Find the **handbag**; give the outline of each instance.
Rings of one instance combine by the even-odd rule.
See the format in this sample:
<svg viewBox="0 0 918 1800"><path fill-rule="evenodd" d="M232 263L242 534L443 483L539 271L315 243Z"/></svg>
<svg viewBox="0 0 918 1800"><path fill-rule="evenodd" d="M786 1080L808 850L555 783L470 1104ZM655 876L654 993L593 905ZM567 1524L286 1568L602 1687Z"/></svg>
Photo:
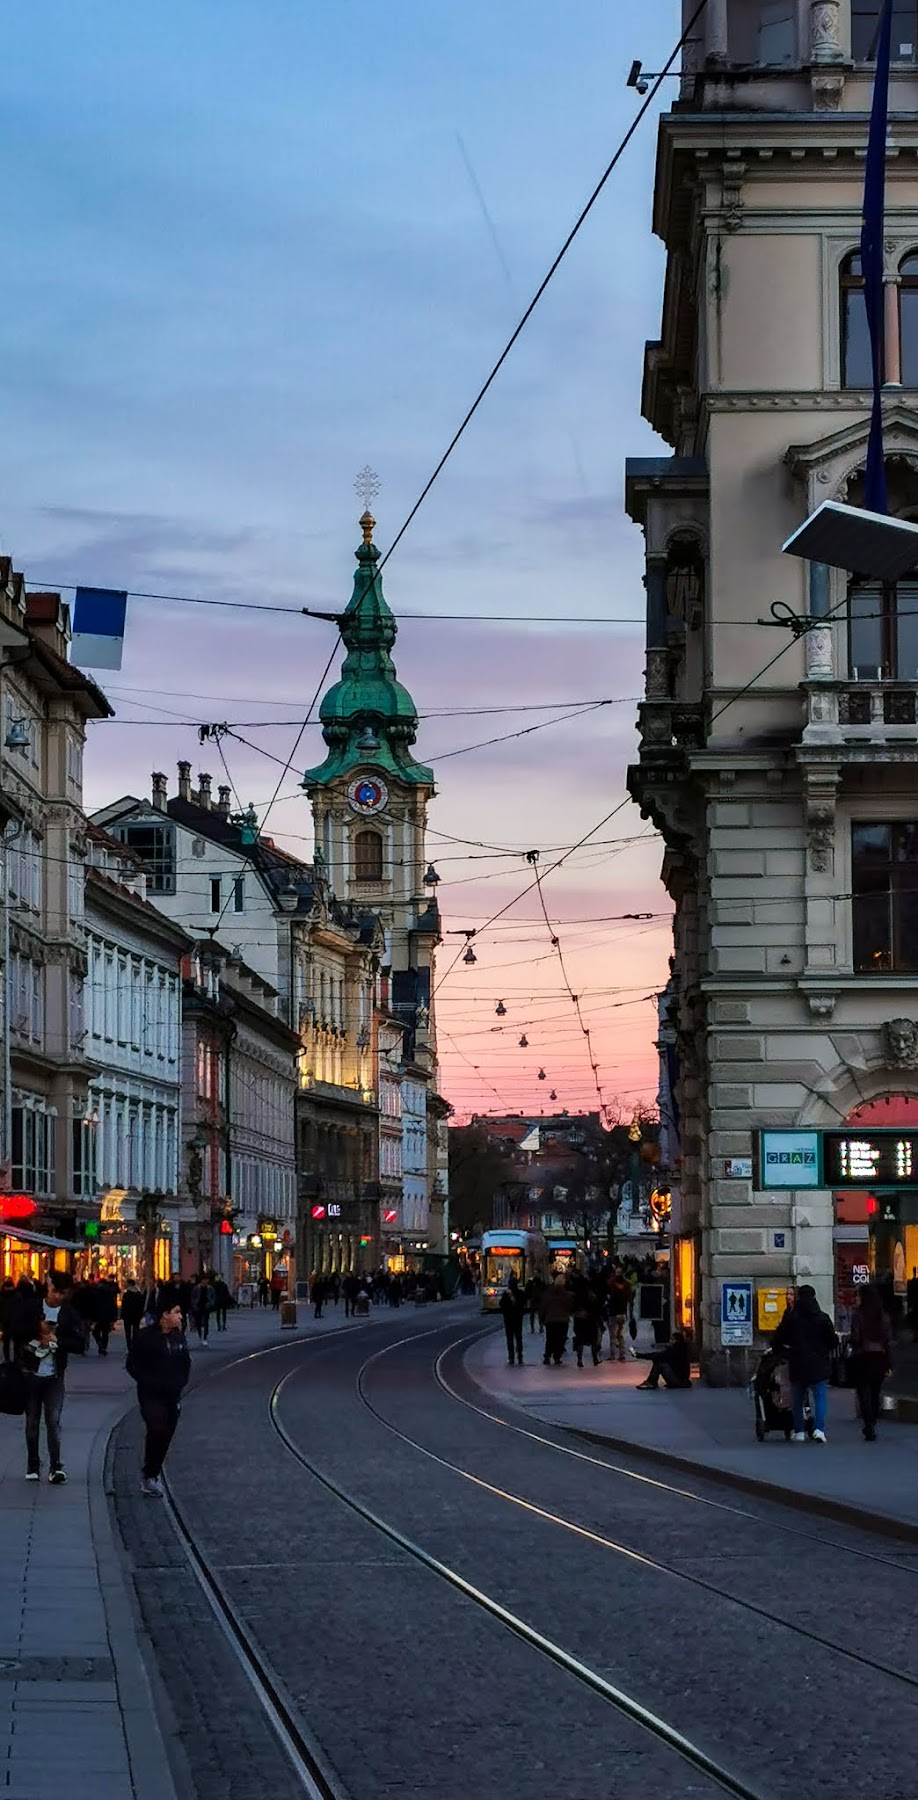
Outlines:
<svg viewBox="0 0 918 1800"><path fill-rule="evenodd" d="M0 1413L12 1416L22 1416L26 1409L27 1387L27 1378L21 1366L15 1362L2 1362L0 1366Z"/></svg>

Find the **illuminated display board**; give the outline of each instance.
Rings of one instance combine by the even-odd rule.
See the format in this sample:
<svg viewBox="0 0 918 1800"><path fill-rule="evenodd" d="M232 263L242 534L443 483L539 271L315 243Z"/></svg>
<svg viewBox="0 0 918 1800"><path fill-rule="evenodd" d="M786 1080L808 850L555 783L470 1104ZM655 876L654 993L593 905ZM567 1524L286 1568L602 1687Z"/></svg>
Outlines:
<svg viewBox="0 0 918 1800"><path fill-rule="evenodd" d="M822 1134L824 1181L826 1187L837 1188L918 1187L918 1131L887 1129L853 1129L849 1131L827 1131Z"/></svg>

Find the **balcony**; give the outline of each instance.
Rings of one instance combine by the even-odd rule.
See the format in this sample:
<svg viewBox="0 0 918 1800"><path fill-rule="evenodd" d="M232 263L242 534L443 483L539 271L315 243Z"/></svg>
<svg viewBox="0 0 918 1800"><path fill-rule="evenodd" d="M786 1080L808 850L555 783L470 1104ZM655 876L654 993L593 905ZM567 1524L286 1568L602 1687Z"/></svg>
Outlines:
<svg viewBox="0 0 918 1800"><path fill-rule="evenodd" d="M897 753L896 760L918 760L918 684L896 681L820 681L806 683L807 719L803 735L805 743L843 747L868 761L878 748Z"/></svg>

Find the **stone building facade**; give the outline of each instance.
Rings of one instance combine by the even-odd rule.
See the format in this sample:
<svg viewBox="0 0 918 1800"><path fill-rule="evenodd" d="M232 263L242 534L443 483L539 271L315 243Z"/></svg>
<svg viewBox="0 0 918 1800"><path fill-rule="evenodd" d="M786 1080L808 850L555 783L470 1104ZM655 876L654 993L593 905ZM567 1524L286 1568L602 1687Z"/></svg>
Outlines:
<svg viewBox="0 0 918 1800"><path fill-rule="evenodd" d="M673 1228L680 1245L680 1317L692 1320L710 1370L722 1369L719 1321L722 1283L751 1277L761 1287L811 1281L825 1305L833 1304L840 1199L827 1189L769 1194L756 1184L756 1134L763 1128L836 1127L865 1105L918 1092L916 1036L895 1023L914 1019L918 981L918 634L918 585L870 586L781 554L781 546L823 498L861 499L871 397L859 239L878 5L712 0L686 57L677 103L660 121L653 222L667 252L661 335L646 347L642 411L673 454L627 464L626 504L646 541L647 671L630 790L664 837L663 880L675 903L673 975L667 1008L679 1143L675 1158ZM886 451L892 510L918 517L918 305L918 45L897 28L893 51L886 227ZM779 621L791 612L816 624L797 636ZM918 1197L900 1196L900 1239Z"/></svg>

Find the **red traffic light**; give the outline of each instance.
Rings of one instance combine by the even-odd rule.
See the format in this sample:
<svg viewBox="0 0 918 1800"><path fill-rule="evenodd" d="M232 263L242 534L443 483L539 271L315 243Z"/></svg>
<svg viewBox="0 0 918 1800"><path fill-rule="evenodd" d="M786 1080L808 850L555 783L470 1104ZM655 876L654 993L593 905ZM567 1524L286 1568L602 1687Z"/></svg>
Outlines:
<svg viewBox="0 0 918 1800"><path fill-rule="evenodd" d="M233 1229L232 1223L227 1219L223 1219L220 1224L220 1235L232 1235Z"/></svg>

